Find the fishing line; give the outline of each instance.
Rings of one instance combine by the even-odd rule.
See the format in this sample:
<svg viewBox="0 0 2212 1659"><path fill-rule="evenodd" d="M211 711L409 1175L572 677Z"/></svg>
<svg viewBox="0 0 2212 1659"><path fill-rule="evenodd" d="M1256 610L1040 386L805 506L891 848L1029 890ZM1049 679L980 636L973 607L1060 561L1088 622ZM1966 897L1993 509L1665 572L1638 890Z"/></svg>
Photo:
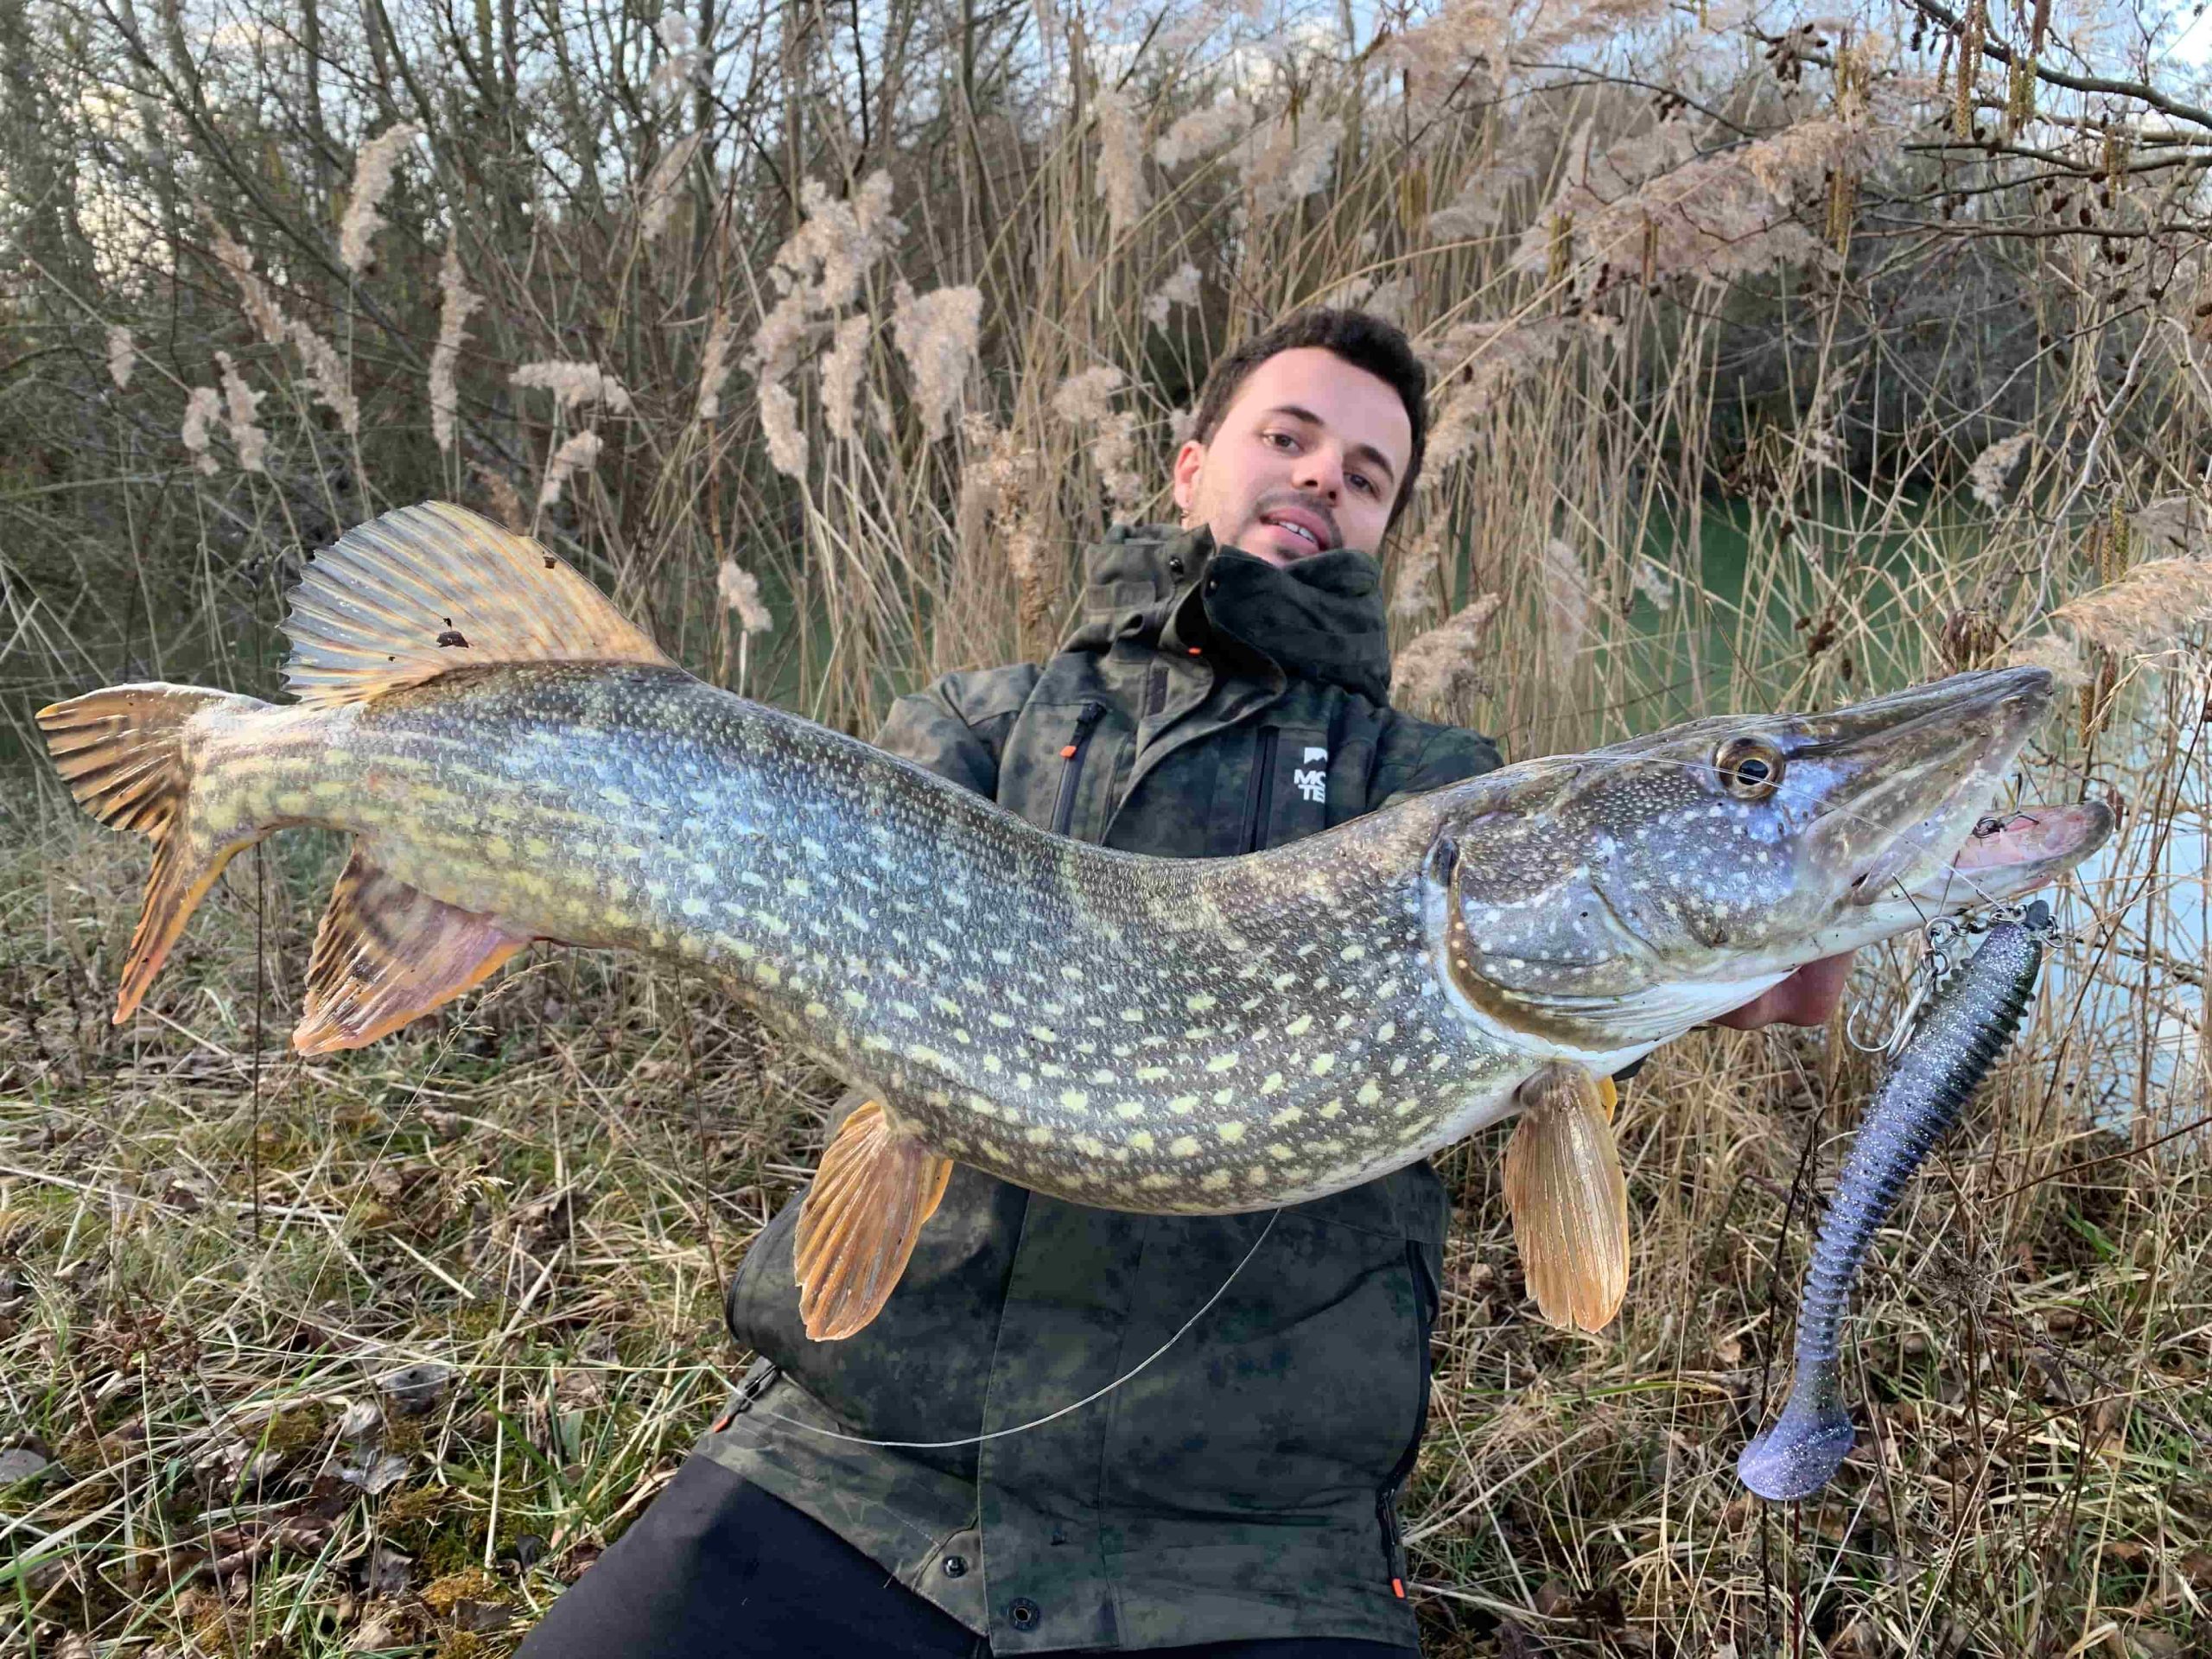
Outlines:
<svg viewBox="0 0 2212 1659"><path fill-rule="evenodd" d="M1135 1367L1087 1395L1027 1422L961 1439L930 1441L879 1440L827 1429L747 1403L738 1414L756 1414L830 1440L880 1448L899 1449L952 1449L973 1446L1038 1428L1098 1400L1135 1377L1168 1351L1217 1303L1258 1252L1282 1211L1279 1207L1268 1212L1268 1220L1243 1256L1211 1295L1168 1338Z"/></svg>
<svg viewBox="0 0 2212 1659"><path fill-rule="evenodd" d="M250 1171L253 1230L257 1243L262 1237L260 1141L261 1073L263 1042L264 872L262 842L254 844L256 935L254 1009L251 1070L251 1105L250 1119Z"/></svg>

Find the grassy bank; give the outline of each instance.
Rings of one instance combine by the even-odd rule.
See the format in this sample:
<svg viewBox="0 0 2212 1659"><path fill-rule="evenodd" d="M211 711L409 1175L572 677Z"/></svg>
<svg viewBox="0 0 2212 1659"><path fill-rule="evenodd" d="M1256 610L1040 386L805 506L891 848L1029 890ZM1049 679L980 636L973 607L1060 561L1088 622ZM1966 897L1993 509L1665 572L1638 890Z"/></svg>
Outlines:
<svg viewBox="0 0 2212 1659"><path fill-rule="evenodd" d="M664 1484L744 1359L720 1332L719 1285L754 1232L806 1177L836 1081L772 1048L710 984L654 964L542 952L455 1010L363 1052L304 1063L284 1048L337 849L298 835L232 867L141 1015L120 1031L105 1020L144 859L33 792L6 823L0 939L0 1367L17 1452L52 1462L0 1493L14 1637L46 1652L253 1654L499 1653ZM2143 1031L2095 1028L2061 996L1915 1189L1872 1265L1849 1392L1866 1403L1860 1448L1821 1503L1777 1510L1742 1491L1733 1458L1785 1378L1789 1313L1808 1242L1805 1183L1826 1186L1874 1077L1840 1033L1699 1033L1660 1053L1626 1096L1622 1144L1635 1224L1633 1277L1621 1319L1598 1338L1538 1325L1522 1291L1490 1134L1443 1160L1456 1198L1430 1438L1408 1503L1414 1587L1433 1654L2168 1654L2199 1650L2212 1584L2211 1154L2194 1087L2113 1098ZM2071 952L2076 983L2109 982L2126 963L2084 942ZM1870 1030L1895 1004L1873 963L1852 1000ZM2092 943L2096 905L2071 905Z"/></svg>

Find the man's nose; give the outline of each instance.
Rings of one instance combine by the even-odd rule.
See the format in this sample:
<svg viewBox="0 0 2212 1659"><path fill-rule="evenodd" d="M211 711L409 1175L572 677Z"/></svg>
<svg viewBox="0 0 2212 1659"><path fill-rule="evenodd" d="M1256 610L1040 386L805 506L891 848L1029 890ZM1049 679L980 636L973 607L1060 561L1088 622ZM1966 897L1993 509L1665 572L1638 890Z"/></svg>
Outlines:
<svg viewBox="0 0 2212 1659"><path fill-rule="evenodd" d="M1292 480L1296 486L1324 497L1333 505L1340 498L1343 486L1343 471L1340 461L1332 450L1325 447L1316 447L1298 457Z"/></svg>

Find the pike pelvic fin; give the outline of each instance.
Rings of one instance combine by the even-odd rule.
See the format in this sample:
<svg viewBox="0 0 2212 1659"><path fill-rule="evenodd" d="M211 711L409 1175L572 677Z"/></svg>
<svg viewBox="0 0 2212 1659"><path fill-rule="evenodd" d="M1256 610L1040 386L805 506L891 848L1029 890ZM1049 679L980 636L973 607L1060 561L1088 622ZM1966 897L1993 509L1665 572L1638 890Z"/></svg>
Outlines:
<svg viewBox="0 0 2212 1659"><path fill-rule="evenodd" d="M394 878L371 862L356 845L334 887L313 947L302 1021L293 1033L293 1046L302 1055L364 1046L476 985L530 941L488 916L458 909Z"/></svg>
<svg viewBox="0 0 2212 1659"><path fill-rule="evenodd" d="M868 1100L849 1115L823 1155L815 1179L804 1198L795 1236L794 1268L805 1333L814 1340L841 1340L863 1329L879 1313L906 1268L922 1225L934 1212L946 1189L953 1163L923 1147L876 1102Z"/></svg>
<svg viewBox="0 0 2212 1659"><path fill-rule="evenodd" d="M108 688L41 709L35 716L58 772L79 804L105 826L147 835L156 849L137 924L120 978L114 1023L120 1026L134 1013L194 910L235 853L266 836L266 830L219 836L195 823L190 808L193 780L192 724L202 715L251 713L267 708L256 699L191 687L148 682Z"/></svg>
<svg viewBox="0 0 2212 1659"><path fill-rule="evenodd" d="M1546 1322L1565 1328L1598 1332L1613 1319L1626 1289L1629 1255L1626 1190L1611 1126L1615 1096L1610 1078L1598 1078L1583 1067L1554 1061L1520 1088L1522 1111L1504 1156L1505 1191L1528 1287Z"/></svg>
<svg viewBox="0 0 2212 1659"><path fill-rule="evenodd" d="M287 685L304 705L329 706L366 700L435 678L458 667L521 661L624 662L674 667L670 659L582 575L538 543L448 503L429 502L395 510L346 532L334 545L316 554L293 594L285 630L294 646L286 665Z"/></svg>

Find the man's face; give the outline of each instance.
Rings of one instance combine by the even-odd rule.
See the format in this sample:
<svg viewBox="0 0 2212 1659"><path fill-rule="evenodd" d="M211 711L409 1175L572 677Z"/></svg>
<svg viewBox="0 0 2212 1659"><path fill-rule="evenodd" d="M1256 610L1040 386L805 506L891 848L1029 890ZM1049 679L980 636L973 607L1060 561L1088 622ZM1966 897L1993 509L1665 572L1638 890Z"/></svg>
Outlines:
<svg viewBox="0 0 2212 1659"><path fill-rule="evenodd" d="M1411 452L1411 422L1398 394L1387 382L1320 347L1301 347L1274 353L1247 377L1210 443L1186 441L1174 464L1174 496L1186 527L1205 524L1220 545L1235 546L1280 566L1338 545L1373 553L1379 546Z"/></svg>

